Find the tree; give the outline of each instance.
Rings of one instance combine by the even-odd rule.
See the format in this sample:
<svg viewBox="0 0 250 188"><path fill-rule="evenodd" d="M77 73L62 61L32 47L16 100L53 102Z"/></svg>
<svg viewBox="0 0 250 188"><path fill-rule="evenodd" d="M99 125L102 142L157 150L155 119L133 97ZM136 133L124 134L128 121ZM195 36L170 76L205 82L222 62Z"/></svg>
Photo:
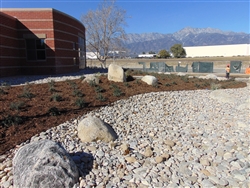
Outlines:
<svg viewBox="0 0 250 188"><path fill-rule="evenodd" d="M181 44L176 44L172 46L170 50L171 52L175 58L185 57L186 56L186 52L184 48L183 48Z"/></svg>
<svg viewBox="0 0 250 188"><path fill-rule="evenodd" d="M126 16L126 11L117 7L115 4L116 0L105 0L99 4L97 10L93 11L91 10L86 13L88 14L81 16L81 20L86 29L86 47L88 51L95 53L95 54L100 62L102 67L105 68L106 66L106 59L107 61L109 51L113 51L118 49L122 46L122 42L125 38L125 32L123 28L126 24L125 20Z"/></svg>
<svg viewBox="0 0 250 188"><path fill-rule="evenodd" d="M162 50L160 50L160 52L158 54L159 57L162 58L166 58L170 57L170 55L168 51L164 49Z"/></svg>

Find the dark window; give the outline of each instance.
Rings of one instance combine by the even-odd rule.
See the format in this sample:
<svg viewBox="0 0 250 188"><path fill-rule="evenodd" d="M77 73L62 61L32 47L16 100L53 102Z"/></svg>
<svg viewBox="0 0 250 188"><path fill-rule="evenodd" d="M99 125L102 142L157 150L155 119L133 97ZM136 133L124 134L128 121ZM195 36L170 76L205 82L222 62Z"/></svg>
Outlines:
<svg viewBox="0 0 250 188"><path fill-rule="evenodd" d="M26 44L27 56L27 60L44 60L46 59L45 48L45 40L43 39L26 39Z"/></svg>

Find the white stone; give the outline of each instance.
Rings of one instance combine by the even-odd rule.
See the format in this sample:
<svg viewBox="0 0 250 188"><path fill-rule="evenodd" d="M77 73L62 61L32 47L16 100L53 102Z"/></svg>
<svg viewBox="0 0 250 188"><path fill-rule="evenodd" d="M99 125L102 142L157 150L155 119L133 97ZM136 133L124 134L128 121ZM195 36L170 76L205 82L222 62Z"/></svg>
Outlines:
<svg viewBox="0 0 250 188"><path fill-rule="evenodd" d="M141 80L149 85L153 85L153 86L157 84L157 78L153 76L149 75L145 75L144 78L143 76Z"/></svg>
<svg viewBox="0 0 250 188"><path fill-rule="evenodd" d="M100 119L99 118L88 115L88 116L79 122L77 129L78 133L78 137L80 138L82 142L94 142L98 140L100 140L106 142L114 141L117 137L117 135L111 126L106 123Z"/></svg>
<svg viewBox="0 0 250 188"><path fill-rule="evenodd" d="M125 82L126 80L126 78L123 68L115 64L110 64L108 68L108 80L116 82Z"/></svg>

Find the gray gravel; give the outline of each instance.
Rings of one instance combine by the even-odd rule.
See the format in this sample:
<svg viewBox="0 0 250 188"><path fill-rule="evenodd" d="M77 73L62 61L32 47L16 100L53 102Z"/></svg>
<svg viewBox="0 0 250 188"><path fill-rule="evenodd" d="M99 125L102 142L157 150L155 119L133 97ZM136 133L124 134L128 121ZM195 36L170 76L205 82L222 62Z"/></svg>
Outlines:
<svg viewBox="0 0 250 188"><path fill-rule="evenodd" d="M18 148L30 142L42 139L50 139L61 143L70 154L77 165L81 176L78 183L75 187L171 187L237 187L246 188L250 187L250 99L250 88L248 87L238 89L214 90L179 91L151 93L134 96L128 99L118 101L111 105L103 107L98 110L89 113L98 117L111 125L119 136L115 142L109 143L98 142L82 143L77 137L77 124L84 116L69 121L36 135L7 154L0 157L0 178L2 187L12 187L13 182L12 173L12 157ZM224 102L219 96L230 96Z"/></svg>

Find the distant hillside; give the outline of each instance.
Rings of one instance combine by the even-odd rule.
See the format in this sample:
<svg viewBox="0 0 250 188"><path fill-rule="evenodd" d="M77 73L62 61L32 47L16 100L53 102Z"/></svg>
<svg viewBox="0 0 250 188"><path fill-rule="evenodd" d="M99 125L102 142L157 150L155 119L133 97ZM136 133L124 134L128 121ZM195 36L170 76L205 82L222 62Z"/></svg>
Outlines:
<svg viewBox="0 0 250 188"><path fill-rule="evenodd" d="M222 31L218 29L208 28L192 28L188 27L172 34L151 33L135 34L127 34L127 38L124 42L124 45L128 50L130 54L138 54L144 52L154 51L156 53L163 49L169 50L173 44L181 44L185 47L190 46L197 46L218 45L241 44L250 44L250 34L233 32Z"/></svg>

